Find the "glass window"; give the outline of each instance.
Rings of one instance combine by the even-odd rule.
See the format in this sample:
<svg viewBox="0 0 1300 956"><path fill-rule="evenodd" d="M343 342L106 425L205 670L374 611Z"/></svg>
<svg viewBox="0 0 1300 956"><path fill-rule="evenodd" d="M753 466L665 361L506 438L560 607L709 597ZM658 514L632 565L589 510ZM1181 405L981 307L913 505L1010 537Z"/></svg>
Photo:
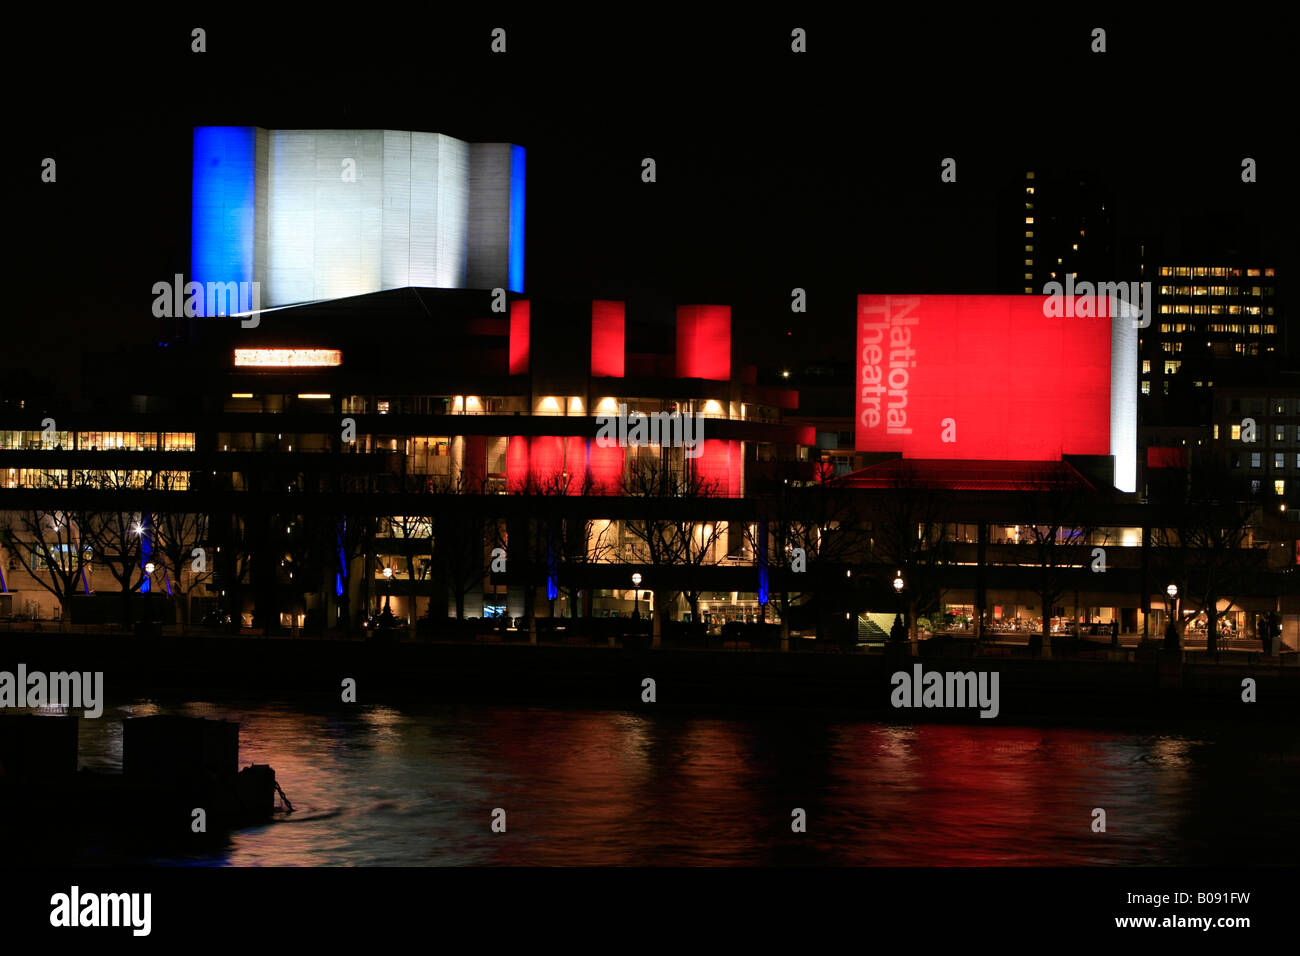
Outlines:
<svg viewBox="0 0 1300 956"><path fill-rule="evenodd" d="M1284 453L1274 453L1274 462L1273 466L1275 470L1281 470L1284 466Z"/></svg>
<svg viewBox="0 0 1300 956"><path fill-rule="evenodd" d="M1261 467L1262 463L1262 453L1254 452L1251 455L1251 468L1257 469Z"/></svg>

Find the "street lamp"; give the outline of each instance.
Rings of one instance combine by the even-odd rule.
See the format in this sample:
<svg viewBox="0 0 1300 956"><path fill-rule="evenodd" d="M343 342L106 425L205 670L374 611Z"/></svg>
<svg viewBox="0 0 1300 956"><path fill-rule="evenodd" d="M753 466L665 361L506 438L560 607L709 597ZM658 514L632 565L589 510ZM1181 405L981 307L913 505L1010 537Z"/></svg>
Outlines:
<svg viewBox="0 0 1300 956"><path fill-rule="evenodd" d="M1170 583L1166 589L1169 600L1167 608L1168 621L1165 638L1165 650L1179 650L1179 639L1178 630L1175 622L1177 617L1177 604L1178 588L1175 583Z"/></svg>
<svg viewBox="0 0 1300 956"><path fill-rule="evenodd" d="M905 584L901 574L901 570L896 572L896 576L892 583L897 599L897 609L895 621L891 628L891 640L898 642L906 641L906 626L902 618L902 594Z"/></svg>
<svg viewBox="0 0 1300 956"><path fill-rule="evenodd" d="M391 581L393 574L392 568L385 566L382 572L386 582L386 586L385 605L382 614L386 619L391 617L390 601L391 595Z"/></svg>
<svg viewBox="0 0 1300 956"><path fill-rule="evenodd" d="M639 607L639 586L642 580L642 576L639 572L635 572L631 575L631 579L634 585L634 618L640 620Z"/></svg>

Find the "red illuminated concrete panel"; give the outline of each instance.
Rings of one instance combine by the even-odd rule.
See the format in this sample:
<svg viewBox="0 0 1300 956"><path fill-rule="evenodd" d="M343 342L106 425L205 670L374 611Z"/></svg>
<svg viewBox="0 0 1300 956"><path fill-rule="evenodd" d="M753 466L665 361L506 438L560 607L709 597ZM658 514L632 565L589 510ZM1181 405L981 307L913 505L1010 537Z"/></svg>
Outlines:
<svg viewBox="0 0 1300 956"><path fill-rule="evenodd" d="M705 438L702 452L696 462L696 472L701 482L701 490L713 496L726 497L737 497L741 495L743 462L741 452L741 443Z"/></svg>
<svg viewBox="0 0 1300 956"><path fill-rule="evenodd" d="M524 436L511 436L508 441L506 457L507 477L507 489L513 492L522 490L527 487L529 468L529 457L528 438Z"/></svg>
<svg viewBox="0 0 1300 956"><path fill-rule="evenodd" d="M705 305L678 306L677 322L676 376L682 378L697 378L724 381L731 378L731 311L729 306Z"/></svg>
<svg viewBox="0 0 1300 956"><path fill-rule="evenodd" d="M616 495L621 492L625 449L618 446L606 447L598 446L594 440L588 440L588 465L591 478L591 489L593 494Z"/></svg>
<svg viewBox="0 0 1300 956"><path fill-rule="evenodd" d="M509 375L526 375L529 370L530 338L530 303L526 300L516 300L511 303L510 314L509 359Z"/></svg>
<svg viewBox="0 0 1300 956"><path fill-rule="evenodd" d="M591 375L597 377L623 377L625 373L625 303L616 301L596 300L592 306Z"/></svg>

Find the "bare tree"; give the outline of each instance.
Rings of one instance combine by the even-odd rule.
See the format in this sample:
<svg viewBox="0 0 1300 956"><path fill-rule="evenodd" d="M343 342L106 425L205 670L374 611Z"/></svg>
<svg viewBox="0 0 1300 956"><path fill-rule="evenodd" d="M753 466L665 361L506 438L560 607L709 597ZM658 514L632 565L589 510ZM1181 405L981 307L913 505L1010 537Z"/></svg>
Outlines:
<svg viewBox="0 0 1300 956"><path fill-rule="evenodd" d="M1180 638L1191 618L1203 612L1207 618L1207 652L1218 652L1219 601L1233 602L1250 581L1266 570L1267 555L1251 547L1256 508L1236 500L1231 475L1216 462L1198 462L1182 474L1180 487L1166 485L1163 503L1165 515L1160 525L1151 529L1151 549L1160 575L1178 585L1185 609L1175 622Z"/></svg>
<svg viewBox="0 0 1300 956"><path fill-rule="evenodd" d="M745 527L746 541L758 561L764 548L781 613L782 635L788 637L791 605L812 595L817 606L818 637L824 636L831 602L838 600L852 602L856 590L844 573L846 565L859 564L867 555L867 540L863 532L863 517L851 492L820 474L810 479L799 462L781 463L757 496L757 520Z"/></svg>
<svg viewBox="0 0 1300 956"><path fill-rule="evenodd" d="M161 565L168 580L175 610L175 621L182 634L190 623L190 596L212 579L215 568L214 555L209 554L209 519L206 514L187 510L174 510L170 509L154 514L154 522L156 551L154 561ZM175 476L169 473L160 473L158 483L161 490L179 493Z"/></svg>
<svg viewBox="0 0 1300 956"><path fill-rule="evenodd" d="M91 569L92 555L83 530L87 520L84 512L70 512L59 510L33 509L16 514L5 512L0 535L8 552L37 583L55 597L61 608L60 629L66 629L70 620L71 600L78 587L88 587L86 581Z"/></svg>
<svg viewBox="0 0 1300 956"><path fill-rule="evenodd" d="M94 549L95 560L106 568L117 583L122 600L121 623L129 628L134 622L134 595L140 591L147 579L143 570L146 548L152 552L156 531L151 516L145 512L102 507L90 513L84 530L86 538ZM149 489L155 486L156 473L146 472L139 484L131 471L113 471L90 472L88 480L96 490L112 493L108 497L115 499L120 492L141 488Z"/></svg>
<svg viewBox="0 0 1300 956"><path fill-rule="evenodd" d="M869 547L873 562L901 573L904 583L903 597L910 637L917 637L919 618L927 612L941 608L945 585L953 559L953 545L948 502L940 487L922 477L911 462L902 461L887 483L888 487L874 499Z"/></svg>
<svg viewBox="0 0 1300 956"><path fill-rule="evenodd" d="M718 497L719 483L699 476L694 470L676 468L672 462L649 456L638 456L624 472L623 496L638 499L639 516L626 521L626 528L636 541L639 558L658 567L673 569L676 585L673 592L684 597L691 611L691 621L699 621L699 601L705 589L700 569L717 563L716 546L722 540L723 522L709 519L699 505ZM663 602L659 608L661 615L666 613L672 602Z"/></svg>
<svg viewBox="0 0 1300 956"><path fill-rule="evenodd" d="M1072 582L1084 565L1085 549L1095 528L1095 491L1065 464L1043 473L1037 480L1021 483L1022 513L1031 516L1032 524L1021 527L1021 537L1018 547L1018 563L1033 568L1034 590L1040 599L1042 612L1041 633L1037 640L1031 639L1031 647L1051 647L1051 619L1058 600L1072 588Z"/></svg>

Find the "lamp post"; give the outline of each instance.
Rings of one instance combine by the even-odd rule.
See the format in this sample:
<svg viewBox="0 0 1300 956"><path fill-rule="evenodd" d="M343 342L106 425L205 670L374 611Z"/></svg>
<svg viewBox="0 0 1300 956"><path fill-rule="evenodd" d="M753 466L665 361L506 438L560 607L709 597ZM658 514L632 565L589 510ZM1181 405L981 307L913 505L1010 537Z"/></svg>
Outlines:
<svg viewBox="0 0 1300 956"><path fill-rule="evenodd" d="M639 586L642 580L642 575L638 572L634 572L631 576L632 583L634 584L634 619L640 620L639 605Z"/></svg>
<svg viewBox="0 0 1300 956"><path fill-rule="evenodd" d="M382 572L386 582L385 605L382 614L386 621L391 618L390 600L391 598L391 581L393 574L392 568L385 566Z"/></svg>
<svg viewBox="0 0 1300 956"><path fill-rule="evenodd" d="M1171 582L1166 589L1169 600L1167 608L1168 621L1165 638L1165 650L1179 650L1179 636L1176 624L1177 614L1177 605L1178 587Z"/></svg>
<svg viewBox="0 0 1300 956"><path fill-rule="evenodd" d="M897 609L895 621L891 628L891 640L898 642L906 641L906 626L902 618L902 594L905 584L900 571L896 571L896 576L892 583L897 598Z"/></svg>

